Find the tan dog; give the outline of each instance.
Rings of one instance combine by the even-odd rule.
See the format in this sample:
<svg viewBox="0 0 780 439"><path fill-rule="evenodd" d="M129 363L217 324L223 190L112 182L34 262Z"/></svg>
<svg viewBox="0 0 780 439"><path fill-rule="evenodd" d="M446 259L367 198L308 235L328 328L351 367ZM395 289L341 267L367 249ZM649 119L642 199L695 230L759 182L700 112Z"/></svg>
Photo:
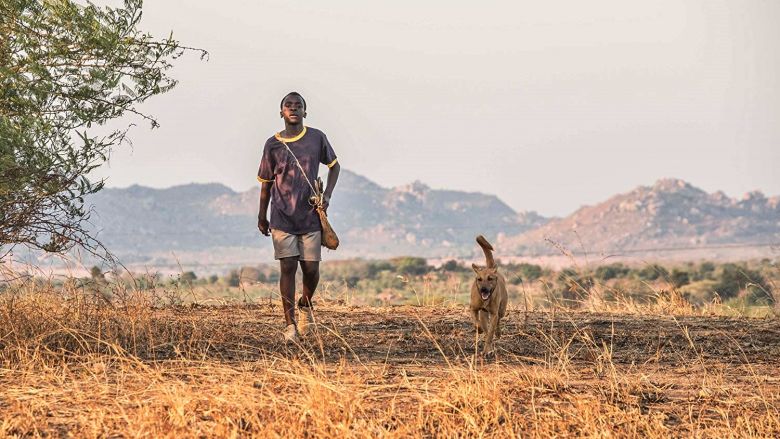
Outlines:
<svg viewBox="0 0 780 439"><path fill-rule="evenodd" d="M508 298L505 280L502 274L498 272L492 253L494 247L481 235L476 238L485 255L487 267L482 267L472 264L476 277L471 289L470 308L475 325L478 333L485 332L483 351L488 354L494 352L494 338L500 338L500 319L505 316Z"/></svg>

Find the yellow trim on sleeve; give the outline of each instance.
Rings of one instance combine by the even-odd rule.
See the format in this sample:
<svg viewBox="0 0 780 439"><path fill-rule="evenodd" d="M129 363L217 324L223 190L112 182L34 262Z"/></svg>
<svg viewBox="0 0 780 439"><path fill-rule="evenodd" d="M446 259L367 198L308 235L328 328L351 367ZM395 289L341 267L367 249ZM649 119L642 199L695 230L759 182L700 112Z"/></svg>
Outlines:
<svg viewBox="0 0 780 439"><path fill-rule="evenodd" d="M334 159L334 160L326 166L329 168L331 168L337 163L338 159Z"/></svg>
<svg viewBox="0 0 780 439"><path fill-rule="evenodd" d="M287 143L294 142L299 140L305 135L307 131L307 127L305 126L304 126L302 131L297 136L290 138L286 138L282 137L280 132L275 134L275 138L280 141L287 142Z"/></svg>
<svg viewBox="0 0 780 439"><path fill-rule="evenodd" d="M266 180L258 176L257 179L260 183L271 183L274 181L272 180Z"/></svg>

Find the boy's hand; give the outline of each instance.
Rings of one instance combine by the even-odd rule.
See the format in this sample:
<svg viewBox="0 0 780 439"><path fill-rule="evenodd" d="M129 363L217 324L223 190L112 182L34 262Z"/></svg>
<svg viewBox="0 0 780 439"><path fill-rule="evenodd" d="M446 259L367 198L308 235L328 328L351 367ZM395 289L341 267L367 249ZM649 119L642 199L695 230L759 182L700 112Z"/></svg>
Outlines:
<svg viewBox="0 0 780 439"><path fill-rule="evenodd" d="M261 233L266 236L270 236L270 230L269 232L270 226L268 220L265 218L258 217L258 228Z"/></svg>
<svg viewBox="0 0 780 439"><path fill-rule="evenodd" d="M329 206L330 196L325 194L323 194L322 199L322 208L325 213L327 213L327 210Z"/></svg>

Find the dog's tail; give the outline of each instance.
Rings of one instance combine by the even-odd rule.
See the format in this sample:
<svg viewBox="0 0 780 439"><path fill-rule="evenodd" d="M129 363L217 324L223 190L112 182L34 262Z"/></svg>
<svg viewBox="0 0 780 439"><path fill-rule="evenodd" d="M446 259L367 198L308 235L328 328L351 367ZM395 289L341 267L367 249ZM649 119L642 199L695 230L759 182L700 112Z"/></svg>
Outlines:
<svg viewBox="0 0 780 439"><path fill-rule="evenodd" d="M478 235L476 239L477 242L482 249L484 253L486 261L487 268L495 268L496 264L494 260L492 252L493 252L493 247L482 235Z"/></svg>

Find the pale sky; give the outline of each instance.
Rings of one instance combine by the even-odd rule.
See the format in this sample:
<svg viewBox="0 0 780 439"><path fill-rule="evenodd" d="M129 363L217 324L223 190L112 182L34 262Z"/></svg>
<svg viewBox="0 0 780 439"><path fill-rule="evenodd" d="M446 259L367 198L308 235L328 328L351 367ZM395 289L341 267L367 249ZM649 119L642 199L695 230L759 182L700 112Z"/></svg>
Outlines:
<svg viewBox="0 0 780 439"><path fill-rule="evenodd" d="M181 82L172 92L151 99L142 109L156 116L163 127L152 131L142 122L130 132L134 147L117 149L104 173L111 188L139 184L158 188L193 182L221 182L239 191L253 187L264 140L284 127L278 113L280 99L290 90L302 92L309 106L307 124L326 132L344 167L388 187L420 180L432 187L494 193L516 210L535 210L544 215L567 215L577 208L665 177L682 178L708 191L723 190L733 197L758 188L768 195L780 195L780 2L775 0L533 1L280 1L146 0L141 27L161 36L171 31L184 44L208 49L211 60L202 63L194 54L178 60L171 74ZM332 204L338 203L338 186Z"/></svg>

